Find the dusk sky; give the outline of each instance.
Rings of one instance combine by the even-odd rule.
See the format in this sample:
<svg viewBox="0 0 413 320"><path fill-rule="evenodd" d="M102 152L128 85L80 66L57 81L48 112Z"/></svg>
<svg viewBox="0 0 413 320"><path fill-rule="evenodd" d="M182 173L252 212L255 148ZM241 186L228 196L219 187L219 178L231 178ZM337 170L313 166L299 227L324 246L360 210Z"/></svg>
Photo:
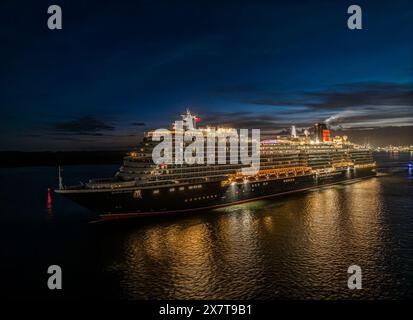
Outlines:
<svg viewBox="0 0 413 320"><path fill-rule="evenodd" d="M282 1L277 2L239 1L130 1L0 1L1 70L0 75L0 150L56 150L123 149L135 146L142 131L166 126L177 118L188 107L201 117L203 123L234 125L240 128L260 128L269 133L275 133L294 124L301 128L326 119L332 127L376 143L413 143L413 4L412 0L382 1ZM352 4L359 4L363 11L363 30L347 29L347 7ZM53 4L61 5L63 13L63 30L47 29L47 7Z"/></svg>

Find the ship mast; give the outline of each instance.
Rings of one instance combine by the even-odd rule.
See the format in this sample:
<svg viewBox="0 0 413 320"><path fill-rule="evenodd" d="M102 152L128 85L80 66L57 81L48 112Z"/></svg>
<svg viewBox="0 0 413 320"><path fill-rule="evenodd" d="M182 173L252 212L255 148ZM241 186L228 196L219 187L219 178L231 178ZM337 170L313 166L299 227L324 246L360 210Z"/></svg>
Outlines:
<svg viewBox="0 0 413 320"><path fill-rule="evenodd" d="M200 119L195 116L190 112L189 108L187 108L185 114L181 116L184 122L184 128L188 130L195 129L196 129L196 123L200 121Z"/></svg>

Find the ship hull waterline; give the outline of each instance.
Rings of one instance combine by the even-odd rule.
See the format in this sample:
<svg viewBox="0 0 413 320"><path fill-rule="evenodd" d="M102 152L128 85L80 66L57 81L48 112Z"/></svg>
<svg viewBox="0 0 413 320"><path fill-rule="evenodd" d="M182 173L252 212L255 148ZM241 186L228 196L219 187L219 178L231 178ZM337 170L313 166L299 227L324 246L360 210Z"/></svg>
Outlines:
<svg viewBox="0 0 413 320"><path fill-rule="evenodd" d="M235 205L253 201L308 191L320 187L338 184L376 176L375 169L370 168L362 169L355 169L354 168L317 175L312 174L274 179L251 181L231 184L223 186L220 182L206 182L202 184L180 188L170 186L144 189L136 187L123 190L93 190L89 189L71 190L54 190L58 193L83 206L99 214L101 220L107 220L142 217L195 212Z"/></svg>

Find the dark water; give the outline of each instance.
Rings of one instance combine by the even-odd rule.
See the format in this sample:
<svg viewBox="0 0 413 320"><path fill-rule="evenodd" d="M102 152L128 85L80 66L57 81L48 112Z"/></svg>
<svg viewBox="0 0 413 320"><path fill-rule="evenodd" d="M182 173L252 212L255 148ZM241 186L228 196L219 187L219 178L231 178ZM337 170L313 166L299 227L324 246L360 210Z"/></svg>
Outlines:
<svg viewBox="0 0 413 320"><path fill-rule="evenodd" d="M196 214L131 220L119 223L88 223L97 218L94 214L54 194L50 205L47 200L47 187L56 185L56 167L0 169L0 194L2 206L0 221L1 296L26 298L95 297L141 299L323 299L405 299L413 297L413 177L407 166L413 155L405 153L392 155L380 154L377 159L381 167L390 175L270 200L254 202ZM117 166L73 166L64 168L65 184L76 183L86 177L111 176ZM53 264L61 265L63 272L63 290L58 292L46 289L47 267ZM363 289L352 291L347 288L347 269L352 263L362 267Z"/></svg>

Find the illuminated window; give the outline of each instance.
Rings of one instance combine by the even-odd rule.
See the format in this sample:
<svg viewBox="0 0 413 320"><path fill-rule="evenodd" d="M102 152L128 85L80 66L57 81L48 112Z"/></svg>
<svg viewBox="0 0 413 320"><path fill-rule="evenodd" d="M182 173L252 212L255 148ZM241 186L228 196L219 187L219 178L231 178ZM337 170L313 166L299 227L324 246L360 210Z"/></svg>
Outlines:
<svg viewBox="0 0 413 320"><path fill-rule="evenodd" d="M159 189L157 189L153 191L153 194L159 194Z"/></svg>

